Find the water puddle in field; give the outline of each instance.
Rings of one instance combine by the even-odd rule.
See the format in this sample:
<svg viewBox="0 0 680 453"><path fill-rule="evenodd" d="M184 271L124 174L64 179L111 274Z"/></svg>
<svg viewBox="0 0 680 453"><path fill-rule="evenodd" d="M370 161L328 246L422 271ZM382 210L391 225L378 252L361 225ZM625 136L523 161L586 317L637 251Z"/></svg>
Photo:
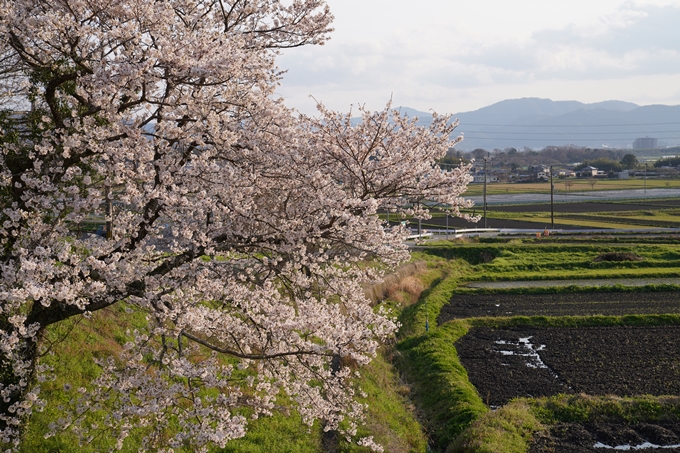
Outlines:
<svg viewBox="0 0 680 453"><path fill-rule="evenodd" d="M565 287L569 286L586 287L595 287L620 285L625 286L668 285L680 285L680 278L618 278L614 279L591 279L569 280L543 280L521 281L469 282L465 286L473 288L500 289L523 288L556 287Z"/></svg>
<svg viewBox="0 0 680 453"><path fill-rule="evenodd" d="M533 368L540 368L549 369L542 360L538 352L545 349L545 345L540 345L539 347L535 347L530 341L531 337L527 337L525 338L521 338L516 342L512 341L500 340L494 341L495 344L508 347L508 349L500 349L496 351L502 355L507 356L516 356L527 357L526 366Z"/></svg>
<svg viewBox="0 0 680 453"><path fill-rule="evenodd" d="M645 442L642 444L635 446L628 445L612 446L608 445L598 442L592 447L597 448L622 451L638 450L659 449L669 449L680 448L680 444L662 446L660 445L653 444L649 442Z"/></svg>

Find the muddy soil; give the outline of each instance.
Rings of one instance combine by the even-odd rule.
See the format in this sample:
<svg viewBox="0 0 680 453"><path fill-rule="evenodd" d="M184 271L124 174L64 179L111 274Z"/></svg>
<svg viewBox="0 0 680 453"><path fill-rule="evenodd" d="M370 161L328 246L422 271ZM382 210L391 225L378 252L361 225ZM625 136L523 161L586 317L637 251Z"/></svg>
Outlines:
<svg viewBox="0 0 680 453"><path fill-rule="evenodd" d="M534 437L528 453L584 453L628 450L639 451L660 451L672 453L680 453L680 447L674 448L668 447L680 445L680 423L669 423L656 424L638 423L630 425L611 423L589 423L581 424L573 423L553 425L548 432L539 433ZM646 443L649 448L642 448Z"/></svg>
<svg viewBox="0 0 680 453"><path fill-rule="evenodd" d="M576 394L629 396L646 394L653 395L680 395L680 326L658 327L609 327L545 328L527 327L508 329L474 328L455 344L461 361L468 373L469 379L485 402L491 407L505 405L511 398L549 396L561 393Z"/></svg>
<svg viewBox="0 0 680 453"><path fill-rule="evenodd" d="M513 316L557 316L602 315L651 314L661 314L680 313L680 292L667 292L591 293L533 294L454 294L449 304L442 308L438 320L439 324L458 318Z"/></svg>

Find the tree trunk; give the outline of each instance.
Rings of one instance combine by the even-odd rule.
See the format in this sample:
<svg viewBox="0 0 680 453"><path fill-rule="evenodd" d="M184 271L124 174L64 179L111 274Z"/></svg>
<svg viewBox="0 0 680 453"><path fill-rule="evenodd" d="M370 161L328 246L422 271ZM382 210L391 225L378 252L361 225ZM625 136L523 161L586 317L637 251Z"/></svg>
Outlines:
<svg viewBox="0 0 680 453"><path fill-rule="evenodd" d="M14 443L18 443L24 431L25 426L32 411L32 407L35 399L29 395L35 382L38 356L38 339L41 335L30 338L22 338L19 343L12 351L13 355L0 354L0 389L2 393L0 400L0 438L10 439ZM14 328L10 325L8 329L2 329L11 332Z"/></svg>

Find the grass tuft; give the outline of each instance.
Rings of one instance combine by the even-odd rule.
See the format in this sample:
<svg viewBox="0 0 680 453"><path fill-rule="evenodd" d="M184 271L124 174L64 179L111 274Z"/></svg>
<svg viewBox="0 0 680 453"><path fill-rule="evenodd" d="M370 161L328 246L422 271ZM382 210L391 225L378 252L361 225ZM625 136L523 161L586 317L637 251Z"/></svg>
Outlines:
<svg viewBox="0 0 680 453"><path fill-rule="evenodd" d="M528 445L531 440L533 433L543 428L531 407L526 400L515 400L493 412L488 412L475 422L447 449L447 453L525 453L528 449Z"/></svg>

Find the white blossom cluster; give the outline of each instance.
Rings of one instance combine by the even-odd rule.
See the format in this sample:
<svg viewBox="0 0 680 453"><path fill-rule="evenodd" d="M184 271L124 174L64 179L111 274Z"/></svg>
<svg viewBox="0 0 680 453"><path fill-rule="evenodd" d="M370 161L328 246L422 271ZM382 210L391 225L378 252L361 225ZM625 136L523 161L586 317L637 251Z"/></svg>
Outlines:
<svg viewBox="0 0 680 453"><path fill-rule="evenodd" d="M40 364L41 341L48 326L123 302L147 313L148 327L135 333L121 355L100 360L101 375L87 388L79 388L76 408L54 423L51 433L70 427L87 443L95 427L82 424L87 411L106 411L101 428L117 439L119 449L133 430L145 427L143 450L168 451L186 445L199 451L245 435L248 421L239 410L248 407L253 418L272 413L278 396L287 395L309 424L320 418L327 430L335 430L343 420L351 420L344 434L353 436L363 409L351 380L354 364L365 365L374 357L380 341L395 332L395 322L369 306L360 284L408 258L401 228L387 226L376 216L379 209L428 215L420 201L433 200L450 205L454 215L465 202L459 198L469 181L465 167L445 172L435 164L451 144L449 138L455 126L444 116L435 116L430 128L421 128L388 108L375 114L363 110L361 124L352 127L349 116L319 108L319 118L308 118L288 109L273 95L281 74L275 63L277 49L325 42L332 18L323 0L168 0L163 2L90 0L0 0L0 413L0 444L10 450L19 444L22 428L33 410L43 408L39 385L51 372ZM81 233L81 226L99 219L110 227L106 238ZM358 443L380 449L369 437Z"/></svg>

